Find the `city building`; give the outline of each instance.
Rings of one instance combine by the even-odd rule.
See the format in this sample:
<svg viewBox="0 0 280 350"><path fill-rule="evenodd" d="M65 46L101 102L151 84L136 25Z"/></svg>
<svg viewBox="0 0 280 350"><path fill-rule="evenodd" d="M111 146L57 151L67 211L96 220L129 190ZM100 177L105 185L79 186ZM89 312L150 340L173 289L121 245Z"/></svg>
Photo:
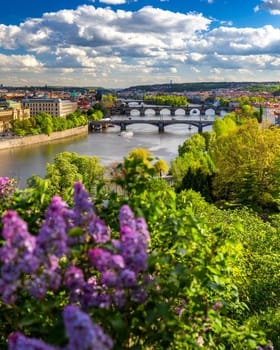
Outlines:
<svg viewBox="0 0 280 350"><path fill-rule="evenodd" d="M64 117L69 114L73 113L78 108L77 103L69 100L64 100L57 98L25 98L21 101L23 108L30 108L30 116L37 116L39 113L44 112L54 117Z"/></svg>
<svg viewBox="0 0 280 350"><path fill-rule="evenodd" d="M21 103L11 100L2 100L4 101L0 101L0 131L1 133L5 133L9 131L11 127L10 123L12 120L29 118L30 116L30 112L28 108L22 108Z"/></svg>

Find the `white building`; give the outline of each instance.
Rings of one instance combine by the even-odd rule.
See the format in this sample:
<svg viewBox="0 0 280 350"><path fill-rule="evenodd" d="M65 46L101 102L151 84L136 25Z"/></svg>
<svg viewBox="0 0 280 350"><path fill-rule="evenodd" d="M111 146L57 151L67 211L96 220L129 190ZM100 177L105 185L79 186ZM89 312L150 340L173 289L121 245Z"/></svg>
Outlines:
<svg viewBox="0 0 280 350"><path fill-rule="evenodd" d="M63 100L56 98L42 98L28 99L26 98L21 101L23 108L28 108L30 111L30 116L37 116L40 112L44 112L49 114L54 117L61 116L59 117L64 117L67 115L72 113L77 110L78 106L77 107L77 102L73 102L69 100Z"/></svg>

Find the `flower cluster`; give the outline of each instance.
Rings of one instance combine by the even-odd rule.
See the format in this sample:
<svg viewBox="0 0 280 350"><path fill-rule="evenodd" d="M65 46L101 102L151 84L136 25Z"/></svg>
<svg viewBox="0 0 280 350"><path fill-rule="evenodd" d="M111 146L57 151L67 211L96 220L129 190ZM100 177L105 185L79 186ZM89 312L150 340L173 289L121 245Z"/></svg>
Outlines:
<svg viewBox="0 0 280 350"><path fill-rule="evenodd" d="M36 237L29 233L25 222L14 211L7 211L3 217L3 228L2 235L5 241L0 250L1 273L0 280L0 295L3 301L8 304L14 304L18 296L23 290L38 299L43 298L48 291L54 291L61 287L67 287L71 303L78 303L84 311L91 307L106 308L113 306L123 307L129 301L140 303L146 299L147 286L150 281L146 272L147 268L149 235L145 220L141 218L134 218L134 214L128 206L124 205L120 210L119 218L120 226L120 234L119 239L110 239L110 230L101 219L97 217L88 194L80 183L76 183L74 187L74 205L72 210L67 205L60 197L54 196L46 212L44 221ZM70 342L64 350L84 349L111 349L111 343L98 326L88 326L90 318L85 314L80 314L76 307L72 306L64 310L64 319ZM28 339L19 333L15 333L10 339L10 349L36 349L49 350L53 348L35 339ZM83 243L81 254L78 258L75 254L76 243L79 247ZM83 348L79 341L83 343L88 345Z"/></svg>
<svg viewBox="0 0 280 350"><path fill-rule="evenodd" d="M22 288L27 291L33 296L37 298L43 298L48 290L55 290L61 285L61 272L59 268L59 259L66 254L68 250L67 241L67 222L69 213L66 204L62 201L60 197L54 197L46 213L44 222L37 237L32 236L27 229L27 224L20 218L16 212L8 211L3 217L3 230L2 234L5 240L5 244L0 249L0 259L2 263L1 269L0 288L0 293L4 302L11 305L15 302L17 289Z"/></svg>
<svg viewBox="0 0 280 350"><path fill-rule="evenodd" d="M0 177L0 199L2 200L7 198L11 196L15 191L15 180L8 177Z"/></svg>
<svg viewBox="0 0 280 350"><path fill-rule="evenodd" d="M20 350L24 349L33 350L111 350L113 344L112 340L109 336L105 334L100 326L93 324L90 317L76 306L72 305L67 305L64 310L63 315L64 322L68 339L68 343L65 347L61 348L51 346L40 340L26 337L19 332L16 332L11 335L8 340L8 350Z"/></svg>
<svg viewBox="0 0 280 350"><path fill-rule="evenodd" d="M65 285L69 288L72 302L79 301L84 309L91 307L98 307L107 308L114 304L119 307L123 307L128 299L138 302L143 302L146 297L145 285L148 279L144 273L147 268L149 234L145 220L141 218L135 219L132 211L126 204L121 208L119 217L120 225L120 239L111 241L112 245L111 249L99 247L89 248L88 255L90 261L93 266L99 273L96 277L91 276L86 280L81 269L71 265L66 272L65 277ZM96 235L98 243L102 243L104 238L108 239L107 231L103 226L99 231L95 227L95 232L107 233ZM92 227L89 222L88 227ZM97 222L96 217L93 221Z"/></svg>
<svg viewBox="0 0 280 350"><path fill-rule="evenodd" d="M33 274L39 266L39 262L34 253L36 244L35 237L28 233L26 223L20 219L16 213L12 211L7 211L3 217L3 232L2 234L5 240L5 244L0 249L0 261L2 261L0 283L0 294L2 295L2 299L5 303L10 304L14 303L16 298L16 292L21 283L22 280L26 274Z"/></svg>

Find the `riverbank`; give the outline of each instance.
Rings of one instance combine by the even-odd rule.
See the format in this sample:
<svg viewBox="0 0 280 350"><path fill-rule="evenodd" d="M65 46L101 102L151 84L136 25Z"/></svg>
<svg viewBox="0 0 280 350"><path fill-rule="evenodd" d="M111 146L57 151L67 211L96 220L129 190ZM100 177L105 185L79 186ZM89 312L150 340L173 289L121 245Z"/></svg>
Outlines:
<svg viewBox="0 0 280 350"><path fill-rule="evenodd" d="M54 132L49 136L45 134L35 135L20 137L9 137L11 138L4 137L0 137L0 150L5 149L15 148L33 145L34 144L39 144L50 143L62 139L75 136L83 135L88 133L88 125L75 128L64 130L65 131Z"/></svg>

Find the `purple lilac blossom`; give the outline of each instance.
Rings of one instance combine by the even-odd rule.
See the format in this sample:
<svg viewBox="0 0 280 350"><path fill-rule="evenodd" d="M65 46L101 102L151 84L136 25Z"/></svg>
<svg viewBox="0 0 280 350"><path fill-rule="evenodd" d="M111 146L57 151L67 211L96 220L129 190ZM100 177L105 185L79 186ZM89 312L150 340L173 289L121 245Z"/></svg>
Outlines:
<svg viewBox="0 0 280 350"><path fill-rule="evenodd" d="M8 350L54 350L58 349L58 348L51 346L45 343L41 340L30 338L25 337L24 335L19 332L16 332L11 335L10 336L8 340Z"/></svg>
<svg viewBox="0 0 280 350"><path fill-rule="evenodd" d="M9 197L15 192L15 188L14 179L10 179L9 177L0 177L0 198L1 200L5 199Z"/></svg>
<svg viewBox="0 0 280 350"><path fill-rule="evenodd" d="M78 182L74 184L74 208L73 213L74 225L83 228L89 235L95 243L106 243L110 238L110 231L103 221L99 218L95 214L93 205L89 198L89 194L81 183Z"/></svg>
<svg viewBox="0 0 280 350"><path fill-rule="evenodd" d="M120 210L119 218L120 226L127 226L131 228L133 230L135 229L135 225L134 214L133 212L128 205L123 205Z"/></svg>
<svg viewBox="0 0 280 350"><path fill-rule="evenodd" d="M54 196L48 209L45 216L45 220L39 232L37 239L36 253L39 256L50 254L60 257L64 255L68 252L67 239L67 225L66 221L67 205L60 197Z"/></svg>
<svg viewBox="0 0 280 350"><path fill-rule="evenodd" d="M109 336L105 334L100 326L93 324L91 319L89 315L83 312L76 306L72 305L69 305L64 308L63 317L66 330L69 339L69 343L65 348L65 350L108 350L112 348L113 344L112 340Z"/></svg>
<svg viewBox="0 0 280 350"><path fill-rule="evenodd" d="M0 286L0 292L3 301L9 304L14 302L16 299L16 294L17 288L24 285L24 278L25 274L31 274L35 272L39 265L39 261L34 255L36 242L36 238L29 233L27 229L27 224L22 220L20 218L16 212L9 210L4 215L2 220L3 224L3 229L2 234L5 240L5 244L0 249L0 262L2 260Z"/></svg>
<svg viewBox="0 0 280 350"><path fill-rule="evenodd" d="M100 248L95 248L91 249L88 251L88 255L92 264L97 270L101 272L106 270L110 267L112 258L112 253L107 250Z"/></svg>
<svg viewBox="0 0 280 350"><path fill-rule="evenodd" d="M81 294L84 286L85 284L84 275L82 270L74 266L69 266L65 273L64 280L64 281L65 286L70 290L70 298L71 302L75 302L79 300Z"/></svg>

